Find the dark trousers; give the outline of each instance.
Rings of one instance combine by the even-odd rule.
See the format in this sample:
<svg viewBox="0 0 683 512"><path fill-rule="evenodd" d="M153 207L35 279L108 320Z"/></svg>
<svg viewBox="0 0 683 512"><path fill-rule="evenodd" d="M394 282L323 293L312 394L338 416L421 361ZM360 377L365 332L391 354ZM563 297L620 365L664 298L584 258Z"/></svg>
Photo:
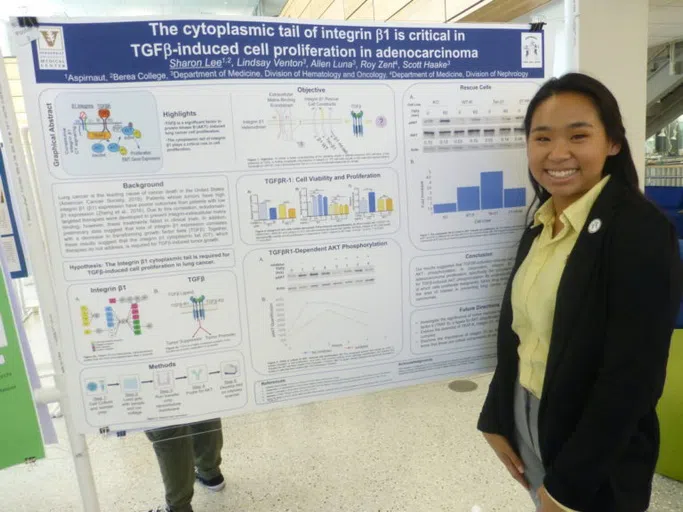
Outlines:
<svg viewBox="0 0 683 512"><path fill-rule="evenodd" d="M166 503L172 508L173 512L190 512L194 490L195 474L195 466L200 476L206 479L211 479L220 475L221 451L223 444L221 419L217 419L189 425L181 425L153 430L146 432L148 439L152 441L159 465L165 489Z"/></svg>

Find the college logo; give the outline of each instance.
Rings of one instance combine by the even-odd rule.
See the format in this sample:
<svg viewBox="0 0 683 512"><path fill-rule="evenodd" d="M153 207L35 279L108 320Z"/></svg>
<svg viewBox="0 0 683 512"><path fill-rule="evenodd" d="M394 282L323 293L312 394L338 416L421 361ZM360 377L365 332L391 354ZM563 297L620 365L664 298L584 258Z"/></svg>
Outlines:
<svg viewBox="0 0 683 512"><path fill-rule="evenodd" d="M60 34L59 31L55 30L48 31L46 30L41 30L40 32L43 38L45 43L49 48L54 48Z"/></svg>
<svg viewBox="0 0 683 512"><path fill-rule="evenodd" d="M39 47L43 50L60 50L64 49L64 44L62 28L60 27L41 27L39 31L40 35L39 40Z"/></svg>
<svg viewBox="0 0 683 512"><path fill-rule="evenodd" d="M542 34L533 32L522 33L521 48L521 64L522 68L541 68L543 65L543 55Z"/></svg>
<svg viewBox="0 0 683 512"><path fill-rule="evenodd" d="M59 26L43 26L38 29L37 50L39 68L43 70L67 70L65 42L63 28Z"/></svg>

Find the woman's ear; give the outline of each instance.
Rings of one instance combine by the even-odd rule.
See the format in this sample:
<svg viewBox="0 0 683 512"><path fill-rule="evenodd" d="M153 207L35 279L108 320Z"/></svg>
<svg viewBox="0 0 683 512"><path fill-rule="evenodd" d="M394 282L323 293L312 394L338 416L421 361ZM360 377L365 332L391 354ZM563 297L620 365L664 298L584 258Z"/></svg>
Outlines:
<svg viewBox="0 0 683 512"><path fill-rule="evenodd" d="M615 144L611 144L608 154L608 156L614 156L618 154L621 150L621 144L619 144L613 143Z"/></svg>

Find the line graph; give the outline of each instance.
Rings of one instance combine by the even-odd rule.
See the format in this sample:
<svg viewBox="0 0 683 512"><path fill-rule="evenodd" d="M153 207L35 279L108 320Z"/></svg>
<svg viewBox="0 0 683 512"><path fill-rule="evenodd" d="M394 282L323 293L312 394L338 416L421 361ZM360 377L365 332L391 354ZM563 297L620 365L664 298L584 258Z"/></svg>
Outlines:
<svg viewBox="0 0 683 512"><path fill-rule="evenodd" d="M370 313L366 310L339 302L327 301L306 301L302 303L297 301L290 306L285 298L281 297L274 301L271 320L278 334L277 338L281 344L289 350L301 351L304 353L333 350L352 350L369 342L374 327Z"/></svg>
<svg viewBox="0 0 683 512"><path fill-rule="evenodd" d="M258 285L247 288L247 301L252 343L252 355L255 368L263 374L354 364L391 357L399 352L402 343L401 280L395 277L401 274L400 251L394 243L387 242L370 249L360 244L357 249L330 252L302 249L303 254L255 250L245 259L245 279Z"/></svg>
<svg viewBox="0 0 683 512"><path fill-rule="evenodd" d="M300 307L289 327L283 322L282 330L287 334L283 341L286 345L286 340L293 338L310 340L312 344L326 348L345 347L349 348L349 343L367 335L367 329L370 324L367 311L334 302L324 301L310 301Z"/></svg>

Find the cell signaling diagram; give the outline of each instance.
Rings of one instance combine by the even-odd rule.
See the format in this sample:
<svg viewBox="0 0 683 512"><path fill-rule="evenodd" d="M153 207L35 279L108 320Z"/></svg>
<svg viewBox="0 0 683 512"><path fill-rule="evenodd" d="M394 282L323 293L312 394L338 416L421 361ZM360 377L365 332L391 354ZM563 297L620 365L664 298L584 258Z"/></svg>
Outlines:
<svg viewBox="0 0 683 512"><path fill-rule="evenodd" d="M133 122L124 123L118 122L111 122L111 111L107 108L100 108L97 113L97 120L89 119L87 111L82 111L79 115L79 119L76 123L89 140L92 141L91 150L95 155L104 154L119 154L122 156L127 156L129 152L127 145L131 142L139 149L141 148L139 140L142 138L142 132L134 127Z"/></svg>
<svg viewBox="0 0 683 512"><path fill-rule="evenodd" d="M162 168L162 148L158 113L154 96L148 91L125 92L117 91L98 92L58 93L52 102L45 100L44 109L46 130L56 132L56 140L52 140L49 153L53 160L51 168L58 168L70 175L88 176L156 173Z"/></svg>

